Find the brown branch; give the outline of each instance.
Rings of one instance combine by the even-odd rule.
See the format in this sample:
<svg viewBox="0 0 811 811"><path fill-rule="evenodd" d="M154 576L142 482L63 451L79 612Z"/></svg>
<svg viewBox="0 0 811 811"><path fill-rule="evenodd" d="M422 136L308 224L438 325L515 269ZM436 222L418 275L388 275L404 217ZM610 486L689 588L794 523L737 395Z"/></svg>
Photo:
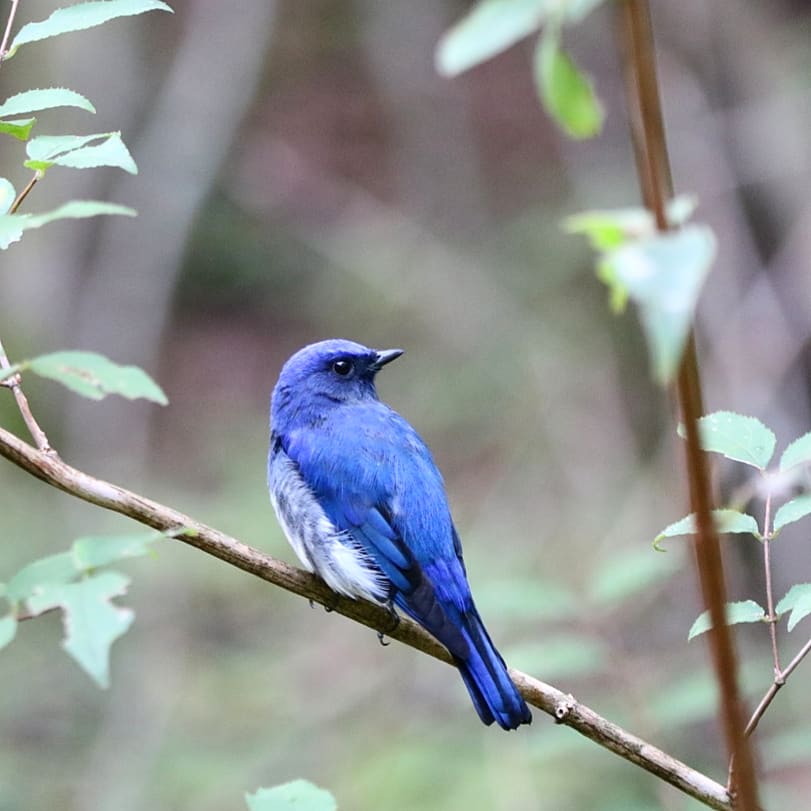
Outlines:
<svg viewBox="0 0 811 811"><path fill-rule="evenodd" d="M73 496L129 517L145 525L161 530L187 529L175 537L181 541L292 593L331 607L338 613L375 630L384 630L386 635L449 664L453 662L447 651L414 622L404 617L395 629L390 632L391 618L387 608L366 601L338 598L320 579L284 563L180 512L111 483L93 477L68 465L55 455L38 450L0 427L0 455L42 481ZM599 715L567 694L520 671L510 670L511 676L528 702L602 746L646 770L709 807L721 811L733 811L729 795L723 786Z"/></svg>
<svg viewBox="0 0 811 811"><path fill-rule="evenodd" d="M16 374L5 380L0 384L11 389L20 412L32 438L40 451L51 452L51 447L46 435L39 425L34 417L20 383L20 375ZM11 365L0 340L0 371L10 369Z"/></svg>
<svg viewBox="0 0 811 811"><path fill-rule="evenodd" d="M12 214L16 213L22 203L39 180L42 178L43 174L40 170L37 170L23 189L17 196L9 209L9 213Z"/></svg>
<svg viewBox="0 0 811 811"><path fill-rule="evenodd" d="M677 391L686 432L686 458L691 507L696 516L697 531L695 549L698 573L705 605L708 609L713 627L709 641L715 671L721 694L721 715L726 743L731 757L736 764L736 793L741 811L758 811L756 776L749 741L744 732L743 714L738 685L735 651L725 612L725 582L719 540L711 515L712 505L711 485L706 455L701 447L697 421L703 412L701 385L694 340L690 336L678 374ZM652 211L659 231L667 231L666 203L674 194L658 86L652 26L648 0L625 0L616 5L618 28L624 64L625 82L631 130L640 184L645 205Z"/></svg>

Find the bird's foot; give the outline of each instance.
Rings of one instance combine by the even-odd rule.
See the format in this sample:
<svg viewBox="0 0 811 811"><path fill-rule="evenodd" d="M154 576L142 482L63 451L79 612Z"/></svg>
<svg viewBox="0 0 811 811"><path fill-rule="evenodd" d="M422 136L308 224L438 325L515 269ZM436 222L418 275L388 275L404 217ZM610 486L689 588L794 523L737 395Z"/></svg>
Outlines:
<svg viewBox="0 0 811 811"><path fill-rule="evenodd" d="M338 606L340 598L337 594L333 593L328 600L322 603L324 609L326 613L332 613ZM309 598L308 601L311 609L315 608L317 603L313 598Z"/></svg>
<svg viewBox="0 0 811 811"><path fill-rule="evenodd" d="M389 613L391 624L384 630L379 630L377 634L379 642L382 646L387 646L391 643L385 641L384 637L396 630L400 622L400 618L396 611L392 600L388 600L385 605Z"/></svg>

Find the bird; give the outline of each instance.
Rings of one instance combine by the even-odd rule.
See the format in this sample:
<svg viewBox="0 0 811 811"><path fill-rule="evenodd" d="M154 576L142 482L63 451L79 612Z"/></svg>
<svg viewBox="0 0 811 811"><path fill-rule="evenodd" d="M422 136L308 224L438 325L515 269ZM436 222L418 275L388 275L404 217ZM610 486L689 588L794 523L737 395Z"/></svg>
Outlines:
<svg viewBox="0 0 811 811"><path fill-rule="evenodd" d="M370 600L404 612L444 645L452 656L482 722L510 730L532 721L531 711L512 680L477 611L468 582L459 536L454 526L443 480L428 447L408 421L379 399L375 385L375 374L404 353L401 349L375 350L349 340L331 339L304 346L285 362L271 396L268 483L271 501L281 527L304 568L320 577L337 595Z"/></svg>

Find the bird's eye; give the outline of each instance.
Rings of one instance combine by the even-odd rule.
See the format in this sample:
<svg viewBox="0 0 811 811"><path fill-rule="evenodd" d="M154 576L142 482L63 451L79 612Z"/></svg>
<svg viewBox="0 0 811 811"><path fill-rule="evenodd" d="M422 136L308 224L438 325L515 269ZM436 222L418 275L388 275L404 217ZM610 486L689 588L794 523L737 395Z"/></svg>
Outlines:
<svg viewBox="0 0 811 811"><path fill-rule="evenodd" d="M332 370L338 375L342 377L347 377L351 375L354 370L354 364L347 360L335 360L332 365Z"/></svg>

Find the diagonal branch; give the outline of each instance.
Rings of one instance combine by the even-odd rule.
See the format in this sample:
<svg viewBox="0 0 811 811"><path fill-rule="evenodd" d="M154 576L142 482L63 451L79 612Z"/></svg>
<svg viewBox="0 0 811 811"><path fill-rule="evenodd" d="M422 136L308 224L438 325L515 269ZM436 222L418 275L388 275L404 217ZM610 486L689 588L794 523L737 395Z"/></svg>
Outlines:
<svg viewBox="0 0 811 811"><path fill-rule="evenodd" d="M361 600L339 598L318 578L284 563L178 511L116 485L91 476L67 464L53 454L38 450L0 427L0 455L42 481L75 497L124 515L158 530L186 529L177 539L290 592L329 606L346 617L374 629L388 629L391 623L388 608ZM709 807L721 811L733 811L729 795L723 786L599 715L567 694L520 671L510 670L511 676L528 702L593 741L646 770ZM415 623L404 617L396 628L386 635L449 664L453 662L446 650Z"/></svg>

